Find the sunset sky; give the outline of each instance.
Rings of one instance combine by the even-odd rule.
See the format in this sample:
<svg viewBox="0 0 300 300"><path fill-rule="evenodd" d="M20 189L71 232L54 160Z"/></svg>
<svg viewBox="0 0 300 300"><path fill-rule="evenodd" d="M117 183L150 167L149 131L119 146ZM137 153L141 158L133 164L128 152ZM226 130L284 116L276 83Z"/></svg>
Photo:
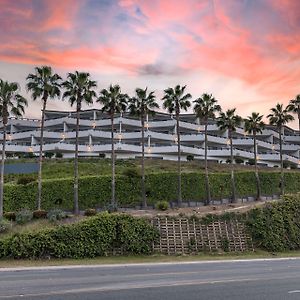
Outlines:
<svg viewBox="0 0 300 300"><path fill-rule="evenodd" d="M163 89L180 84L187 85L187 89L196 99L204 92L212 93L219 101L224 109L235 107L244 118L254 110L267 115L270 108L278 102L286 103L300 93L300 0L294 0L51 0L0 0L0 79L19 82L25 95L25 79L35 66L50 65L64 78L67 72L80 71L89 71L93 79L98 81L98 90L105 88L111 83L119 83L124 91L132 95L136 87L147 87L156 91L157 96L161 98ZM26 115L30 117L38 117L40 113L40 102L31 103ZM48 109L70 109L67 103L58 100L49 102Z"/></svg>

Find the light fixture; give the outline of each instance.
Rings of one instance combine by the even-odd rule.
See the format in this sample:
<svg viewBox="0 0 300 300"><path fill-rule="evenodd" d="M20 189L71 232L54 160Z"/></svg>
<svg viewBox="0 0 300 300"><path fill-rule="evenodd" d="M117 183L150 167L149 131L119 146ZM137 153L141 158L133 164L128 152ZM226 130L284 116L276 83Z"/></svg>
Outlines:
<svg viewBox="0 0 300 300"><path fill-rule="evenodd" d="M93 122L92 125L93 128L97 127L96 126L96 122Z"/></svg>
<svg viewBox="0 0 300 300"><path fill-rule="evenodd" d="M33 148L30 146L28 149L29 152L33 152Z"/></svg>

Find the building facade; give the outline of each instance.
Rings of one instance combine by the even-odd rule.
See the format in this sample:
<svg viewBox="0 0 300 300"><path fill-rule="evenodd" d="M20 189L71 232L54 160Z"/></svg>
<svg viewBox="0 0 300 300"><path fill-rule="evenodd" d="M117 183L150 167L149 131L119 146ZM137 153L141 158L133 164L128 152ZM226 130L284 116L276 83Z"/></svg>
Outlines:
<svg viewBox="0 0 300 300"><path fill-rule="evenodd" d="M111 149L111 129L109 116L98 110L94 109L82 111L80 115L79 150L79 156L98 156L103 153L109 158ZM158 113L154 116L148 116L145 125L145 156L158 159L173 160L177 159L176 119L172 115L164 113ZM74 157L76 116L76 112L48 111L45 116L44 152L62 153L64 157ZM7 153L12 155L18 153L32 153L38 156L40 137L40 120L23 118L19 119L11 118L8 123L7 144ZM114 119L115 131L115 146L117 158L133 158L141 156L141 121L125 113L120 115L116 115ZM182 159L185 160L188 155L192 155L196 159L204 160L204 126L194 114L182 114L180 118L181 150ZM275 126L267 125L262 133L257 135L258 164L271 166L280 166L279 143L279 133ZM211 120L208 126L208 160L224 163L230 158L230 150L228 132L219 130L215 121ZM300 136L298 131L285 126L283 130L283 158L285 163L293 167L300 168ZM246 163L254 159L253 136L245 134L244 129L240 126L233 135L234 156L240 158ZM0 134L0 142L4 136Z"/></svg>

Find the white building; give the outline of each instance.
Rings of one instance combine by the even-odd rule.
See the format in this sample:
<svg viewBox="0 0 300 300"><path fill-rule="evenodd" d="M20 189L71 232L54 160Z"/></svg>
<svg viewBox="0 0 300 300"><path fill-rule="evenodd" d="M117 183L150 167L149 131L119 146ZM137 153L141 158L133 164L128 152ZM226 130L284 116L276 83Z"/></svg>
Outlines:
<svg viewBox="0 0 300 300"><path fill-rule="evenodd" d="M81 112L79 139L79 156L98 156L102 153L109 157L111 149L110 117L99 110L92 109ZM168 160L177 160L176 127L176 122L175 118L165 113L158 113L153 117L147 117L145 132L145 151L147 157L158 158ZM76 112L46 111L44 139L44 152L60 152L65 157L72 157L74 153ZM27 153L31 152L37 155L39 150L40 132L40 120L32 119L17 119L11 118L8 123L7 146L7 153ZM141 124L139 120L127 114L116 115L114 120L115 128L115 146L117 158L133 158L141 156ZM194 114L181 114L180 119L180 124L182 159L186 159L187 155L193 155L195 159L204 159L204 128ZM270 166L279 166L279 133L274 126L267 125L263 132L257 136L258 163ZM230 158L228 132L219 130L215 121L210 121L208 127L208 160L224 163ZM283 132L283 157L284 161L300 169L300 136L298 131L285 126ZM235 157L240 157L246 163L253 158L253 140L251 136L246 135L243 128L238 128L234 135L233 141ZM0 141L4 136L0 134Z"/></svg>

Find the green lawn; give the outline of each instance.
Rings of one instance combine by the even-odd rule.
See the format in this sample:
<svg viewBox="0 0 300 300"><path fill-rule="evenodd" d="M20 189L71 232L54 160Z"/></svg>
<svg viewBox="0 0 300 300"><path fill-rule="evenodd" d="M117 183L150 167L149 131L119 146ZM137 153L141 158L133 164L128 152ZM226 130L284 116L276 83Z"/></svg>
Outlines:
<svg viewBox="0 0 300 300"><path fill-rule="evenodd" d="M300 251L293 251L278 253L271 253L259 250L254 252L224 253L200 253L197 255L184 255L170 256L158 254L147 256L123 256L105 257L101 257L90 259L67 259L23 260L16 260L10 259L0 260L0 268L15 267L23 267L46 266L76 265L93 265L116 264L145 263L182 262L197 261L220 260L246 259L269 258L296 257L300 257Z"/></svg>
<svg viewBox="0 0 300 300"><path fill-rule="evenodd" d="M45 159L43 166L43 178L46 179L60 178L73 177L73 159ZM111 175L111 163L110 159L90 158L81 158L79 162L79 172L81 176L92 175ZM147 174L161 172L177 172L177 161L167 161L155 159L146 159L145 164L145 169ZM140 171L140 159L129 159L125 160L116 160L116 174L121 174L129 168L134 168ZM182 172L188 173L198 171L203 172L204 168L203 162L195 161L189 162L182 162ZM209 166L211 172L229 172L229 165L224 164L210 163ZM37 160L33 159L21 159L19 160L7 160L7 163L28 162L33 162ZM236 170L254 170L253 166L235 165ZM5 180L7 182L11 182L23 175L6 175ZM278 171L278 168L269 168L263 167L262 170L271 172ZM37 174L32 174L31 177L37 177Z"/></svg>

